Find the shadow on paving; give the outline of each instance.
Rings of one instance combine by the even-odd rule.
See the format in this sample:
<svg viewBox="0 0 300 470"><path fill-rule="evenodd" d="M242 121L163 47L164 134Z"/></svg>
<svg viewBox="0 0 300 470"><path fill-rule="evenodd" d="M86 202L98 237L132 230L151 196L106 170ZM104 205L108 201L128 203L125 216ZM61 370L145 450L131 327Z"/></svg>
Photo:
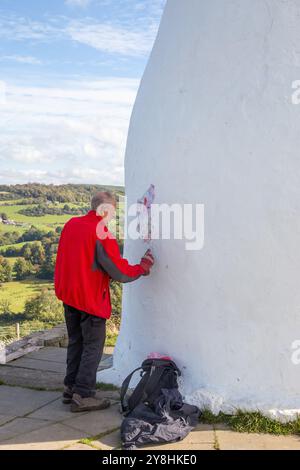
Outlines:
<svg viewBox="0 0 300 470"><path fill-rule="evenodd" d="M31 390L18 387L13 387L2 385L0 389L0 450L42 450L46 449L58 450L74 444L83 439L96 440L95 448L97 445L97 436L110 434L120 427L122 417L119 412L118 400L119 396L118 392L97 392L97 395L102 397L107 396L112 400L112 406L106 410L89 413L72 414L68 405L62 405L60 392L42 391ZM101 448L100 440L97 447Z"/></svg>
<svg viewBox="0 0 300 470"><path fill-rule="evenodd" d="M62 348L46 347L0 367L0 380L13 386L4 385L0 386L0 450L58 450L62 449L77 450L105 450L120 449L120 427L122 420L122 416L119 411L119 391L98 391L97 395L102 398L107 397L111 399L112 405L109 409L90 413L71 413L69 405L63 405L61 399L61 392L56 390L62 388L66 357L66 350ZM300 436L279 436L252 434L242 434L232 431L224 426L214 426L200 424L184 441L173 444L147 447L147 450L287 450L300 450ZM100 366L99 370L110 367L112 362L112 349L107 349ZM36 390L40 388L45 390Z"/></svg>
<svg viewBox="0 0 300 470"><path fill-rule="evenodd" d="M48 390L55 390L62 389L65 372L66 362L66 349L57 347L46 347L28 354L5 365L0 365L0 380L9 385L14 385L24 387L30 387ZM105 352L99 367L98 371L111 367L112 363L112 348L105 348Z"/></svg>

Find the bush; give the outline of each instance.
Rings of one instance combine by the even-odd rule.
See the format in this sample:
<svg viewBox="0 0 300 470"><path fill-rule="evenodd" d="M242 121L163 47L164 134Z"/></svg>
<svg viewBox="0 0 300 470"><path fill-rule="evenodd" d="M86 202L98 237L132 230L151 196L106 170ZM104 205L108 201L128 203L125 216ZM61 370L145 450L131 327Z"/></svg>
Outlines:
<svg viewBox="0 0 300 470"><path fill-rule="evenodd" d="M111 319L109 320L109 324L112 328L113 325L118 330L120 326L121 319L122 301L122 287L120 283L116 282L112 282L111 285L110 291L111 295L112 313Z"/></svg>
<svg viewBox="0 0 300 470"><path fill-rule="evenodd" d="M62 207L51 207L48 205L38 204L40 205L35 205L19 210L19 214L27 216L36 217L41 217L47 215L66 215L64 214L73 215L82 215L88 211L89 207L70 207L67 203Z"/></svg>
<svg viewBox="0 0 300 470"><path fill-rule="evenodd" d="M23 247L22 253L24 258L29 261L33 264L35 265L36 264L41 265L45 260L45 251L43 246L41 242L40 241L36 241L32 243L26 243Z"/></svg>
<svg viewBox="0 0 300 470"><path fill-rule="evenodd" d="M2 256L0 256L0 283L5 282L10 282L12 279L12 270L10 265L8 261Z"/></svg>
<svg viewBox="0 0 300 470"><path fill-rule="evenodd" d="M0 315L2 316L9 317L13 315L13 312L11 310L11 306L9 301L7 300L2 300L0 303Z"/></svg>
<svg viewBox="0 0 300 470"><path fill-rule="evenodd" d="M28 261L23 258L19 258L14 264L14 268L16 280L23 280L27 278L33 271L33 267L30 261Z"/></svg>
<svg viewBox="0 0 300 470"><path fill-rule="evenodd" d="M56 258L56 254L52 254L50 251L50 253L46 255L45 261L42 263L38 272L38 278L43 279L49 280L53 280L54 276Z"/></svg>
<svg viewBox="0 0 300 470"><path fill-rule="evenodd" d="M61 302L57 299L53 291L47 289L43 289L37 296L32 299L27 300L25 304L24 315L26 320L37 320L42 321L46 323L56 324L60 323L64 321L63 306Z"/></svg>

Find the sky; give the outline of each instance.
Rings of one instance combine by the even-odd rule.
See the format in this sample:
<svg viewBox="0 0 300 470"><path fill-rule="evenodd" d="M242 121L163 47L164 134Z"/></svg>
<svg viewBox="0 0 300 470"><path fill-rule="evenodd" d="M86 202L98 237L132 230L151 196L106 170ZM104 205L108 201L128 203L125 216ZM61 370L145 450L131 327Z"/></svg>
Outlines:
<svg viewBox="0 0 300 470"><path fill-rule="evenodd" d="M124 181L124 159L129 121L136 94L155 39L166 0L0 0L0 184L15 184L33 182L60 184L71 183L85 183L122 185Z"/></svg>

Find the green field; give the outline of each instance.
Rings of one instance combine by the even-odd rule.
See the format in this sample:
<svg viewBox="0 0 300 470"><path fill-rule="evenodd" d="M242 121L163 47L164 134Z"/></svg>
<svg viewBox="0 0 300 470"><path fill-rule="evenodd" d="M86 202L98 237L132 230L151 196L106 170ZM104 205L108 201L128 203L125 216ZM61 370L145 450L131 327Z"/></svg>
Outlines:
<svg viewBox="0 0 300 470"><path fill-rule="evenodd" d="M47 281L37 280L32 280L28 280L20 281L14 281L2 284L0 288L0 302L9 302L10 309L15 313L21 313L24 309L24 307L26 300L31 298L38 294L43 288L48 288L53 289L53 283Z"/></svg>
<svg viewBox="0 0 300 470"><path fill-rule="evenodd" d="M12 267L13 267L15 263L19 258L17 257L8 257L7 259L8 261L11 266Z"/></svg>
<svg viewBox="0 0 300 470"><path fill-rule="evenodd" d="M0 286L0 340L9 341L15 338L15 331L16 323L20 324L21 336L28 334L32 331L41 330L52 327L50 314L50 320L36 313L33 318L23 312L27 300L32 299L39 301L38 295L46 288L53 291L53 263L47 259L47 247L56 250L60 233L55 231L56 227L61 227L74 216L70 214L58 215L48 214L41 216L27 216L18 212L37 206L32 201L42 200L43 208L47 204L49 208L61 208L63 213L66 204L71 208L87 207L91 196L97 190L107 190L111 189L118 194L123 195L122 188L97 188L89 185L84 186L64 186L56 187L44 185L32 185L28 184L22 189L17 185L15 194L12 186L8 192L0 190L0 194L10 194L10 199L0 201L0 213L6 214L7 218L25 225L20 226L0 224L1 243L6 243L0 247L0 254L4 255L6 250L11 248L19 250L26 244L36 243L32 241L11 244L11 240L18 240L23 233L34 227L40 230L43 234L38 234L38 238L43 245L46 267L39 277L39 271L42 266L43 261L36 261L33 255L32 270L25 274L27 278L21 281L16 281L14 271L12 275L13 280L9 282L3 277ZM107 344L114 345L118 330L113 323L108 325ZM50 302L53 295L49 294L50 301L45 294L39 297L48 301L51 306L50 313L55 312L55 306ZM12 268L19 257L5 257ZM120 305L121 291L116 293L115 305ZM8 237L3 237L3 233L17 232L18 236ZM53 200L78 201L77 203L68 202L64 203L58 202L48 203ZM30 261L30 248L26 258ZM43 276L50 280L45 281L39 278ZM24 190L24 198L18 197ZM38 303L38 311L43 310ZM14 194L18 196L13 200ZM27 307L27 312L32 306Z"/></svg>
<svg viewBox="0 0 300 470"><path fill-rule="evenodd" d="M23 200L21 199L14 201L4 201L0 202L0 211L6 214L8 218L17 222L27 224L20 227L12 225L0 224L0 232L13 232L15 231L21 234L32 226L34 226L44 231L55 230L55 228L59 226L63 226L73 215L65 214L67 215L51 215L49 214L41 217L27 216L18 212L33 206L29 204L28 205L16 204L16 202L20 202ZM75 208L84 206L86 204L82 203L78 204L68 203L69 207L75 207ZM66 204L62 203L58 203L50 207L61 208ZM8 203L13 205L4 205Z"/></svg>
<svg viewBox="0 0 300 470"><path fill-rule="evenodd" d="M6 225L2 223L0 223L0 233L15 232L17 232L21 234L23 233L30 228L30 225L22 227L18 227L9 225ZM0 205L0 210L2 209Z"/></svg>
<svg viewBox="0 0 300 470"><path fill-rule="evenodd" d="M1 252L5 252L8 249L13 248L20 249L26 244L34 243L33 241L29 241L27 242L22 242L14 244L11 244L0 246L0 255L1 253Z"/></svg>
<svg viewBox="0 0 300 470"><path fill-rule="evenodd" d="M19 222L26 223L25 227L12 226L3 224L0 224L0 232L17 232L21 234L25 231L29 229L32 225L44 231L55 230L56 226L61 226L73 216L65 215L60 216L54 215L48 215L40 217L29 217L18 213L19 210L32 206L28 205L14 204L8 206L4 204L21 201L21 199L18 201L3 201L0 205L0 212L6 213L9 219ZM53 288L53 283L36 279L28 279L23 281L14 281L2 284L0 288L0 303L8 302L11 310L15 313L23 313L26 300L35 296L44 288ZM8 244L0 247L0 254L9 248L21 248L26 243L35 243L31 241L14 244ZM18 258L14 257L6 257L12 268ZM58 207L63 204L57 204ZM70 203L69 206L75 206Z"/></svg>
<svg viewBox="0 0 300 470"><path fill-rule="evenodd" d="M0 205L1 212L5 212L7 214L8 218L18 222L26 223L30 225L43 225L62 224L66 222L72 216L68 215L48 215L37 217L27 216L19 213L20 210L30 208L32 205L16 205L6 206ZM56 206L59 207L59 205Z"/></svg>

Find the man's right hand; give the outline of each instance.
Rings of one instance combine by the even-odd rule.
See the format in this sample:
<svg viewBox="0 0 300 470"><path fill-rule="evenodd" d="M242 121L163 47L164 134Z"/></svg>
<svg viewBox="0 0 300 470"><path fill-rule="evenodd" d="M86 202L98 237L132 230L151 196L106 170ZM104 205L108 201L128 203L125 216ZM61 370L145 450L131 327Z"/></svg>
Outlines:
<svg viewBox="0 0 300 470"><path fill-rule="evenodd" d="M154 258L150 249L149 249L142 258L140 264L143 270L144 270L144 274L142 275L146 276L150 274L150 271L154 264Z"/></svg>

